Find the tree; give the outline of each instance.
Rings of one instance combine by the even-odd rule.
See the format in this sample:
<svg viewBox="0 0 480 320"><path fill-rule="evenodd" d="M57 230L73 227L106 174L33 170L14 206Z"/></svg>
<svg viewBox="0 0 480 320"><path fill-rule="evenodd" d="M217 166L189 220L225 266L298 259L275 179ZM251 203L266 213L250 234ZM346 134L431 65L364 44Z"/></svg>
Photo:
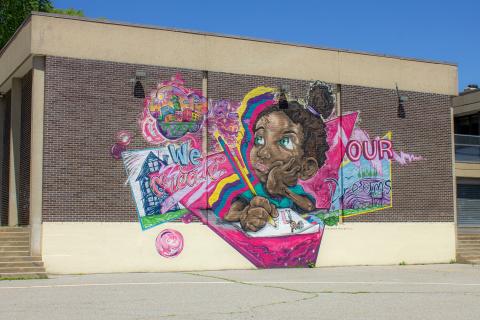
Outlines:
<svg viewBox="0 0 480 320"><path fill-rule="evenodd" d="M84 15L83 11L71 8L64 9L54 8L53 8L47 12L53 13L67 15L74 16L78 16L83 17Z"/></svg>
<svg viewBox="0 0 480 320"><path fill-rule="evenodd" d="M3 48L8 41L25 19L30 15L32 11L46 12L78 16L85 16L81 10L71 9L62 9L54 8L53 4L51 0L0 0L0 48Z"/></svg>

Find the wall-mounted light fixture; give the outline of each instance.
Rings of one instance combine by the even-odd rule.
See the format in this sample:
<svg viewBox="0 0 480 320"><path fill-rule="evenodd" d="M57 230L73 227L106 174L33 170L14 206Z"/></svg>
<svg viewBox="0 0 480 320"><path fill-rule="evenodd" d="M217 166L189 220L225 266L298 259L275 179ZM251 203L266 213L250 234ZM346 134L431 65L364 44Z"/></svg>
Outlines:
<svg viewBox="0 0 480 320"><path fill-rule="evenodd" d="M143 85L141 81L146 78L146 72L141 70L137 70L134 78L130 79L130 82L135 84L134 85L133 90L133 94L135 98L141 98L141 99L145 98L145 91Z"/></svg>
<svg viewBox="0 0 480 320"><path fill-rule="evenodd" d="M405 104L408 100L409 99L408 96L404 95L400 95L399 88L398 90L398 86L396 83L396 91L398 102L397 112L397 116L400 118L406 118Z"/></svg>

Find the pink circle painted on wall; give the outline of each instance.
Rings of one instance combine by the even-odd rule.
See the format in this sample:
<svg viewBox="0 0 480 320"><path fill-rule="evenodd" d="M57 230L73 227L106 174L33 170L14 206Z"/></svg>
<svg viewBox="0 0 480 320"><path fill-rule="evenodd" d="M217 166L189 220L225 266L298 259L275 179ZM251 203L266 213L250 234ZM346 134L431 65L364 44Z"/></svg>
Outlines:
<svg viewBox="0 0 480 320"><path fill-rule="evenodd" d="M168 258L172 258L178 256L182 251L184 242L183 237L181 233L175 230L171 229L166 229L158 234L155 242L157 251L161 256Z"/></svg>
<svg viewBox="0 0 480 320"><path fill-rule="evenodd" d="M116 143L123 146L128 146L131 142L133 138L134 135L128 131L124 130L120 130L122 131L117 132L115 139L116 139Z"/></svg>

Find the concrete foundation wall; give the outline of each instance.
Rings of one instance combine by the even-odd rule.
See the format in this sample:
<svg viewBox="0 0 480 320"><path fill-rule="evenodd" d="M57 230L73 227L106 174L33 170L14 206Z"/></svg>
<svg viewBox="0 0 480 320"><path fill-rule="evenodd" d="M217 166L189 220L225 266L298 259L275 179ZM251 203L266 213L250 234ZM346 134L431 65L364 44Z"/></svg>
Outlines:
<svg viewBox="0 0 480 320"><path fill-rule="evenodd" d="M156 228L142 232L137 223L43 223L43 259L48 273L77 273L138 272L234 269L250 269L255 267L245 258L202 224L167 223L161 227L173 228L181 232L184 237L185 247L182 254L173 259L167 259L157 254L154 242L160 229ZM409 264L422 263L448 263L455 258L455 228L453 223L346 223L338 227L327 228L321 245L316 266L373 265L397 264L404 262Z"/></svg>

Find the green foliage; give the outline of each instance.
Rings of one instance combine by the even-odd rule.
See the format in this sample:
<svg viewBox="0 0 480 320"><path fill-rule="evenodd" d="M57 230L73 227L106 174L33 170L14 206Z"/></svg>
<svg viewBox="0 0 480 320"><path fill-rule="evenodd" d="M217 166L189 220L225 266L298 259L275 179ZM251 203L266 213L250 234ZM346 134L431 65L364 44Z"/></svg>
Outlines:
<svg viewBox="0 0 480 320"><path fill-rule="evenodd" d="M29 16L32 11L56 13L78 16L84 16L82 10L70 9L62 9L54 8L53 4L51 0L0 0L0 49L5 45L25 19Z"/></svg>
<svg viewBox="0 0 480 320"><path fill-rule="evenodd" d="M167 213L141 217L141 223L144 229L149 228L150 228L164 222L179 218L189 212L187 209L178 209L180 210L167 212Z"/></svg>
<svg viewBox="0 0 480 320"><path fill-rule="evenodd" d="M333 213L325 214L322 213L318 214L315 216L322 220L325 225L329 226L333 226L337 225L339 221L339 217L337 212Z"/></svg>
<svg viewBox="0 0 480 320"><path fill-rule="evenodd" d="M366 168L368 169L361 169L359 173L357 175L358 178L374 177L378 176L378 171L374 168L370 168L372 169Z"/></svg>
<svg viewBox="0 0 480 320"><path fill-rule="evenodd" d="M47 12L53 13L74 16L84 17L84 14L82 10L73 9L73 8L62 9L56 8L52 8L52 10Z"/></svg>
<svg viewBox="0 0 480 320"><path fill-rule="evenodd" d="M333 216L326 217L323 221L324 221L325 225L330 226L334 226L338 224L339 220L339 216L335 215L331 215Z"/></svg>

